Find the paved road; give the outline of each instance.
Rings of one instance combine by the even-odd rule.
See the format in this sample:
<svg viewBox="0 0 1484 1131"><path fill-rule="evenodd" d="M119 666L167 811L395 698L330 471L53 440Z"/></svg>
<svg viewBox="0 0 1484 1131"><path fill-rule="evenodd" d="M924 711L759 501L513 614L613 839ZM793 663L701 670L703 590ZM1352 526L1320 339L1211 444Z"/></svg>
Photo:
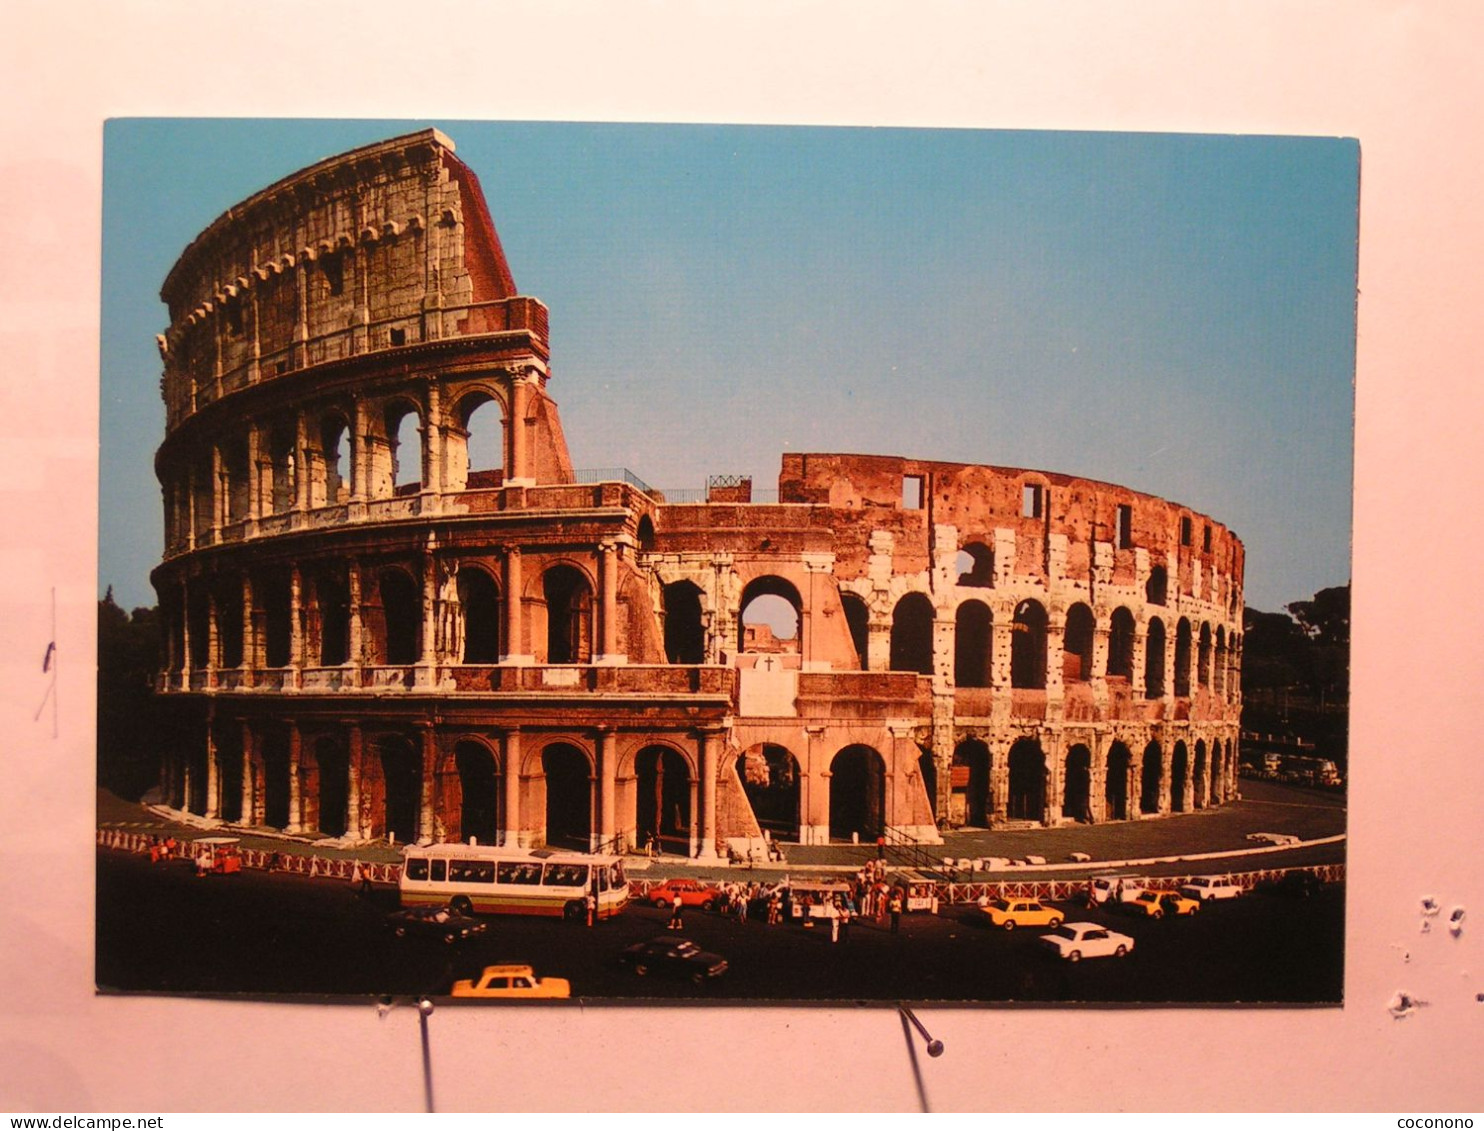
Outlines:
<svg viewBox="0 0 1484 1131"><path fill-rule="evenodd" d="M396 900L390 891L361 899L350 885L255 873L197 878L185 864L150 865L146 858L100 849L98 875L97 977L101 987L127 992L345 996L444 993L451 982L495 961L532 961L539 973L567 976L577 995L596 998L749 999L779 1001L1188 1002L1338 1002L1342 991L1343 886L1337 885L1307 901L1260 895L1209 905L1195 918L1144 923L1115 913L1074 911L1073 918L1106 922L1137 938L1136 950L1127 960L1101 959L1070 966L1041 955L1033 929L1007 933L990 929L975 908L952 907L939 916L904 916L901 934L857 924L848 942L831 945L827 930L731 921L693 911L687 917L685 936L731 961L728 975L706 987L637 976L617 966L616 955L628 943L663 934L665 912L638 906L592 929L550 920L495 918L488 936L461 944L393 938L381 922Z"/></svg>

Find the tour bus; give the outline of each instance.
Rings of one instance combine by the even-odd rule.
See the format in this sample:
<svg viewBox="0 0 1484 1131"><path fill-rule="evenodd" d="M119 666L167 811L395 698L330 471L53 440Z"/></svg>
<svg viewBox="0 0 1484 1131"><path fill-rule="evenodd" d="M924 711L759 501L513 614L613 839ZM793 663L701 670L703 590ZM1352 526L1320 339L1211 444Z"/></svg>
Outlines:
<svg viewBox="0 0 1484 1131"><path fill-rule="evenodd" d="M446 905L462 913L549 915L579 921L586 918L588 896L594 897L597 918L610 917L622 909L631 894L620 857L549 849L520 849L468 844L436 844L405 849L399 888L401 904L406 907Z"/></svg>

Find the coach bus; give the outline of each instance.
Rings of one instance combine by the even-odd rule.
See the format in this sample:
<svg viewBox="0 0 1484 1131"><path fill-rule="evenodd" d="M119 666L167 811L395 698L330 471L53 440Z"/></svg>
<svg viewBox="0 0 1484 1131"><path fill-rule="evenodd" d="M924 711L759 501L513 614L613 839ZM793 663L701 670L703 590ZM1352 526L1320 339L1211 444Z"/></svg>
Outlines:
<svg viewBox="0 0 1484 1131"><path fill-rule="evenodd" d="M559 850L503 848L468 844L436 844L405 849L399 888L402 907L446 905L460 913L547 915L578 921L586 918L588 896L594 898L597 918L608 918L622 909L630 896L621 858L610 855L594 855Z"/></svg>

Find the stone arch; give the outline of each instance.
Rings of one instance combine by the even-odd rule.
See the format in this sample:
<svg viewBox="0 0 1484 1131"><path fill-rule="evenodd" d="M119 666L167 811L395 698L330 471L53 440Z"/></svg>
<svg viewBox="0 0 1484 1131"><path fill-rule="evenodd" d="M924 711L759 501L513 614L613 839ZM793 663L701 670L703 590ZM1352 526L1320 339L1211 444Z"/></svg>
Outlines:
<svg viewBox="0 0 1484 1131"><path fill-rule="evenodd" d="M1122 741L1114 741L1109 748L1105 781L1105 818L1112 820L1127 820L1131 816L1129 808L1129 792L1132 757L1128 748Z"/></svg>
<svg viewBox="0 0 1484 1131"><path fill-rule="evenodd" d="M1168 580L1166 568L1160 565L1156 565L1151 570L1145 586L1145 598L1147 603L1162 606L1166 605L1168 597Z"/></svg>
<svg viewBox="0 0 1484 1131"><path fill-rule="evenodd" d="M466 664L493 664L499 661L501 654L501 632L503 613L499 583L485 568L466 564L458 570L456 588L462 621L462 662Z"/></svg>
<svg viewBox="0 0 1484 1131"><path fill-rule="evenodd" d="M392 494L414 494L423 487L423 453L424 433L421 407L411 400L398 397L386 404L383 417L389 457L388 476Z"/></svg>
<svg viewBox="0 0 1484 1131"><path fill-rule="evenodd" d="M322 415L319 425L319 435L321 455L321 472L316 478L314 505L335 506L349 501L351 479L350 428L345 416L337 410Z"/></svg>
<svg viewBox="0 0 1484 1131"><path fill-rule="evenodd" d="M1067 611L1063 639L1063 680L1069 683L1088 682L1092 678L1095 631L1095 621L1092 611L1086 604L1079 602L1072 605Z"/></svg>
<svg viewBox="0 0 1484 1131"><path fill-rule="evenodd" d="M1198 686L1206 688L1211 687L1212 637L1211 625L1207 622L1203 622L1201 626L1198 640L1197 663L1197 680Z"/></svg>
<svg viewBox="0 0 1484 1131"><path fill-rule="evenodd" d="M1135 639L1135 623L1132 613L1126 607L1120 606L1113 610L1110 620L1107 676L1132 681Z"/></svg>
<svg viewBox="0 0 1484 1131"><path fill-rule="evenodd" d="M593 588L585 573L570 564L562 563L550 567L542 574L542 586L546 615L546 664L590 664L594 649L595 618L593 607Z"/></svg>
<svg viewBox="0 0 1484 1131"><path fill-rule="evenodd" d="M830 778L830 838L850 839L854 835L865 841L873 841L885 831L885 762L874 748L861 744L844 747L831 761Z"/></svg>
<svg viewBox="0 0 1484 1131"><path fill-rule="evenodd" d="M337 837L346 835L350 825L349 802L349 758L345 746L331 735L321 735L306 745L303 765L309 769L304 775L302 795L306 800L304 827L317 830L327 836Z"/></svg>
<svg viewBox="0 0 1484 1131"><path fill-rule="evenodd" d="M388 567L380 571L377 577L377 589L381 607L382 636L381 645L381 659L387 666L414 665L420 659L422 626L421 592L418 584L407 571L399 567Z"/></svg>
<svg viewBox="0 0 1484 1131"><path fill-rule="evenodd" d="M1173 683L1174 694L1178 697L1189 696L1191 691L1190 680L1190 673L1192 650L1192 631L1190 621L1182 616L1177 623L1176 630Z"/></svg>
<svg viewBox="0 0 1484 1131"><path fill-rule="evenodd" d="M218 763L218 785L220 796L219 816L224 823L235 824L252 823L244 818L242 803L243 769L242 744L242 726L237 720L227 721L219 719L213 729L213 743Z"/></svg>
<svg viewBox="0 0 1484 1131"><path fill-rule="evenodd" d="M244 619L243 592L240 578L234 575L223 575L218 577L214 588L217 625L218 652L217 663L221 668L236 668L242 665L244 654Z"/></svg>
<svg viewBox="0 0 1484 1131"><path fill-rule="evenodd" d="M269 474L267 484L269 511L275 514L285 513L293 508L296 496L299 471L299 461L295 428L291 423L279 422L269 428L266 438L266 450L269 466Z"/></svg>
<svg viewBox="0 0 1484 1131"><path fill-rule="evenodd" d="M1082 744L1076 744L1069 749L1064 760L1063 771L1063 795L1061 816L1083 823L1092 823L1092 755L1088 747Z"/></svg>
<svg viewBox="0 0 1484 1131"><path fill-rule="evenodd" d="M590 846L593 829L593 786L592 765L586 753L570 743L554 742L545 746L540 754L545 783L545 813L546 843L556 846L573 847L585 850Z"/></svg>
<svg viewBox="0 0 1484 1131"><path fill-rule="evenodd" d="M230 523L242 522L249 517L252 480L246 436L234 435L222 447L222 468L225 481L226 521Z"/></svg>
<svg viewBox="0 0 1484 1131"><path fill-rule="evenodd" d="M1156 617L1149 621L1146 638L1144 684L1145 699L1161 699L1165 693L1165 630L1161 620Z"/></svg>
<svg viewBox="0 0 1484 1131"><path fill-rule="evenodd" d="M994 555L992 549L981 542L971 542L963 546L956 556L955 565L957 576L956 584L963 587L977 587L988 588L994 586Z"/></svg>
<svg viewBox="0 0 1484 1131"><path fill-rule="evenodd" d="M1185 797L1189 783L1189 758L1187 745L1183 740L1175 743L1171 761L1170 806L1171 812L1183 812L1187 809Z"/></svg>
<svg viewBox="0 0 1484 1131"><path fill-rule="evenodd" d="M969 600L960 604L955 619L955 657L954 680L956 687L990 687L992 614L988 606L981 601Z"/></svg>
<svg viewBox="0 0 1484 1131"><path fill-rule="evenodd" d="M1141 792L1139 806L1141 814L1158 814L1163 775L1162 755L1158 742L1151 741L1146 747L1143 755L1141 769Z"/></svg>
<svg viewBox="0 0 1484 1131"><path fill-rule="evenodd" d="M385 733L376 739L382 789L381 827L399 843L413 843L418 839L420 819L422 775L421 759L416 746L406 735Z"/></svg>
<svg viewBox="0 0 1484 1131"><path fill-rule="evenodd" d="M1007 817L1012 820L1024 820L1044 822L1046 803L1046 758L1039 741L1029 738L1022 738L1014 743L1009 753L1008 765L1009 775L1007 802Z"/></svg>
<svg viewBox="0 0 1484 1131"><path fill-rule="evenodd" d="M1226 672L1228 660L1227 640L1224 626L1218 626L1215 635L1215 656L1212 677L1212 684L1213 690L1217 697L1224 697L1226 690Z"/></svg>
<svg viewBox="0 0 1484 1131"><path fill-rule="evenodd" d="M920 773L929 808L935 821L945 821L945 815L939 812L937 792L937 768L935 756L931 748L921 748L917 761L918 771Z"/></svg>
<svg viewBox="0 0 1484 1131"><path fill-rule="evenodd" d="M327 568L320 568L310 575L313 589L312 618L315 649L320 666L332 667L349 662L350 611L348 586L340 577Z"/></svg>
<svg viewBox="0 0 1484 1131"><path fill-rule="evenodd" d="M205 586L198 584L189 591L186 610L186 619L189 635L191 667L201 670L216 659L210 655L210 636L209 632L210 602Z"/></svg>
<svg viewBox="0 0 1484 1131"><path fill-rule="evenodd" d="M991 758L987 744L981 739L974 738L961 741L955 748L952 759L952 772L949 819L951 824L989 828L994 810L992 790Z"/></svg>
<svg viewBox="0 0 1484 1131"><path fill-rule="evenodd" d="M868 670L869 610L864 599L855 593L841 592L841 600L843 609L857 661L857 670Z"/></svg>
<svg viewBox="0 0 1484 1131"><path fill-rule="evenodd" d="M288 735L280 726L266 728L260 743L260 754L263 779L263 824L271 828L286 829L292 821L290 806L290 761Z"/></svg>
<svg viewBox="0 0 1484 1131"><path fill-rule="evenodd" d="M456 743L453 752L454 774L445 795L445 812L458 814L457 840L465 842L476 840L482 844L497 844L503 821L503 779L499 759L485 740L465 737Z"/></svg>
<svg viewBox="0 0 1484 1131"><path fill-rule="evenodd" d="M264 571L254 586L254 595L263 612L263 627L264 641L263 658L266 668L281 668L289 666L292 661L292 616L291 584L288 572L282 569Z"/></svg>
<svg viewBox="0 0 1484 1131"><path fill-rule="evenodd" d="M451 491L486 489L500 486L505 477L508 451L505 403L492 391L484 388L476 388L465 393L456 403L452 417L452 426L448 431L449 440L444 455L447 488Z"/></svg>
<svg viewBox="0 0 1484 1131"><path fill-rule="evenodd" d="M736 761L736 770L759 827L775 839L797 840L800 824L801 777L798 759L784 746L764 743L752 746L740 754Z"/></svg>
<svg viewBox="0 0 1484 1131"><path fill-rule="evenodd" d="M1193 783L1193 809L1205 808L1209 800L1208 784L1209 774L1206 744L1204 740L1196 740L1192 779Z"/></svg>
<svg viewBox="0 0 1484 1131"><path fill-rule="evenodd" d="M703 619L702 592L696 584L687 579L665 584L662 594L664 614L664 637L666 656L668 663L694 665L705 663L705 633Z"/></svg>
<svg viewBox="0 0 1484 1131"><path fill-rule="evenodd" d="M738 651L743 652L766 651L801 652L804 616L802 600L796 588L785 579L770 575L756 578L745 587L738 607ZM790 634L790 614L791 609L792 636Z"/></svg>
<svg viewBox="0 0 1484 1131"><path fill-rule="evenodd" d="M669 745L649 744L635 755L635 827L638 843L642 845L654 844L660 851L689 856L692 824L691 799L693 779L687 759Z"/></svg>
<svg viewBox="0 0 1484 1131"><path fill-rule="evenodd" d="M1047 636L1048 619L1044 607L1035 599L1026 599L1019 602L1015 608L1012 638L1012 688L1042 689L1046 688Z"/></svg>
<svg viewBox="0 0 1484 1131"><path fill-rule="evenodd" d="M932 603L923 593L907 593L897 603L893 611L890 640L890 669L896 671L909 671L930 675L933 671L933 631L934 611Z"/></svg>
<svg viewBox="0 0 1484 1131"><path fill-rule="evenodd" d="M653 551L655 540L655 529L653 521L650 515L646 514L639 519L636 530L636 539L639 551L647 553Z"/></svg>

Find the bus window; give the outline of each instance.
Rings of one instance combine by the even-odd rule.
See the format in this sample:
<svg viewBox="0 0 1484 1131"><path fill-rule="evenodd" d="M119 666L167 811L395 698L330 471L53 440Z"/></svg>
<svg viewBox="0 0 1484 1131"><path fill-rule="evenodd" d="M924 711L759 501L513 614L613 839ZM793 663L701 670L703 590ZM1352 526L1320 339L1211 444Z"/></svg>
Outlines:
<svg viewBox="0 0 1484 1131"><path fill-rule="evenodd" d="M495 883L495 867L493 861L471 860L451 860L449 870L449 883L468 883L491 884Z"/></svg>
<svg viewBox="0 0 1484 1131"><path fill-rule="evenodd" d="M541 869L539 865L527 863L509 862L500 862L498 866L498 881L503 884L539 884L541 876Z"/></svg>
<svg viewBox="0 0 1484 1131"><path fill-rule="evenodd" d="M411 858L407 861L406 870L406 876L409 880L424 881L428 879L428 863L427 859Z"/></svg>
<svg viewBox="0 0 1484 1131"><path fill-rule="evenodd" d="M446 882L447 861L439 859L431 861L431 879L435 882Z"/></svg>
<svg viewBox="0 0 1484 1131"><path fill-rule="evenodd" d="M586 885L588 877L588 868L584 865L560 864L546 864L545 869L545 874L542 882L547 885L568 887Z"/></svg>

